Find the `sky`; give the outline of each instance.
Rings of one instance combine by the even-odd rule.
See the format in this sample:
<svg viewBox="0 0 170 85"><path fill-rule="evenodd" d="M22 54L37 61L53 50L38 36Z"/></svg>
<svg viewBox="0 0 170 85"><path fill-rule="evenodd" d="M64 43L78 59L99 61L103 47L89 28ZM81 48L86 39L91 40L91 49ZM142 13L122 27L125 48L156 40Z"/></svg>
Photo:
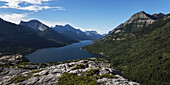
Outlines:
<svg viewBox="0 0 170 85"><path fill-rule="evenodd" d="M94 30L101 34L107 33L115 28L120 24L125 22L128 19L134 14L141 11L144 11L149 14L158 13L163 13L167 14L170 13L170 0L0 0L0 18L4 19L4 20L12 22L18 24L21 20L26 21L33 19L36 19L51 27L52 26L53 27L56 25L62 25L69 24L76 28L78 28L84 31L87 30Z"/></svg>

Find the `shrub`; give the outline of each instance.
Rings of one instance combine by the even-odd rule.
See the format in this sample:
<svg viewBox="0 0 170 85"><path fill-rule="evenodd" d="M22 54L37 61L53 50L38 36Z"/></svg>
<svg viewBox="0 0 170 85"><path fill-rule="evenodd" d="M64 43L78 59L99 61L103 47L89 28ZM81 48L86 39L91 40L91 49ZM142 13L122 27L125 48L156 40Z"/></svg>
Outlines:
<svg viewBox="0 0 170 85"><path fill-rule="evenodd" d="M32 77L29 75L27 76L19 75L17 76L16 76L12 78L11 77L11 81L10 79L9 82L14 83L16 83L21 82L30 78Z"/></svg>
<svg viewBox="0 0 170 85"><path fill-rule="evenodd" d="M87 66L81 64L79 65L75 66L77 67L72 68L72 70L81 69L85 69Z"/></svg>
<svg viewBox="0 0 170 85"><path fill-rule="evenodd" d="M114 76L114 75L106 73L107 74L100 75L96 75L91 78L96 79L108 78L112 78L116 79L117 77Z"/></svg>
<svg viewBox="0 0 170 85"><path fill-rule="evenodd" d="M83 72L84 75L89 76L93 76L94 74L98 74L99 73L99 69L91 69L88 71Z"/></svg>
<svg viewBox="0 0 170 85"><path fill-rule="evenodd" d="M86 76L79 76L73 73L64 73L59 79L57 85L98 85L98 83L91 78L90 78Z"/></svg>

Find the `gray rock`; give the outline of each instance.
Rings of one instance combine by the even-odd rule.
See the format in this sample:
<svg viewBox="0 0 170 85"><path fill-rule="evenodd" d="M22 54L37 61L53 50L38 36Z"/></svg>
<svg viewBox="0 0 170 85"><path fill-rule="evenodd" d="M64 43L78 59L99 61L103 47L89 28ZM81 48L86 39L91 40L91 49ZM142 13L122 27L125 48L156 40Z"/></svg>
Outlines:
<svg viewBox="0 0 170 85"><path fill-rule="evenodd" d="M29 79L25 82L27 85L32 85L36 83L39 79L38 77L34 77Z"/></svg>
<svg viewBox="0 0 170 85"><path fill-rule="evenodd" d="M3 67L0 67L0 72L4 71L3 70Z"/></svg>
<svg viewBox="0 0 170 85"><path fill-rule="evenodd" d="M50 72L48 71L50 70L46 69L44 70L40 72L39 71L39 75L46 75Z"/></svg>
<svg viewBox="0 0 170 85"><path fill-rule="evenodd" d="M56 76L52 75L54 74L49 74L44 78L43 82L45 82L49 81Z"/></svg>

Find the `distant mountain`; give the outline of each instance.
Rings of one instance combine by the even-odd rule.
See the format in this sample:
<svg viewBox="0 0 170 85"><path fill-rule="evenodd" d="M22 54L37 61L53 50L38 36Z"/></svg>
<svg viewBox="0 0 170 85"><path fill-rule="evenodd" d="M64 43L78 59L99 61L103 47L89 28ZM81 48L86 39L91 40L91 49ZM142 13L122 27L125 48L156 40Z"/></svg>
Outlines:
<svg viewBox="0 0 170 85"><path fill-rule="evenodd" d="M44 31L49 28L48 26L44 24L37 20L31 20L27 22L22 21L21 20L20 25L31 28L31 29L35 31L40 32Z"/></svg>
<svg viewBox="0 0 170 85"><path fill-rule="evenodd" d="M99 34L95 31L85 31L85 34L92 39L99 39L103 37L103 36Z"/></svg>
<svg viewBox="0 0 170 85"><path fill-rule="evenodd" d="M64 26L58 25L56 25L53 29L57 32L62 34L72 39L80 41L83 40L89 40L98 39L102 37L101 35L96 32L93 31L89 32L91 31L84 32L79 29L76 29L68 24Z"/></svg>
<svg viewBox="0 0 170 85"><path fill-rule="evenodd" d="M22 21L21 20L20 25L24 26L36 32L42 37L48 40L63 44L70 44L75 42L79 42L77 41L72 39L57 32L52 29L46 25L37 20L31 20L27 22Z"/></svg>
<svg viewBox="0 0 170 85"><path fill-rule="evenodd" d="M0 20L0 31L1 29L0 34L0 54L16 54L14 53L22 54L26 54L31 52L35 50L40 48L51 47L56 47L63 46L66 44L62 44L51 41L49 41L45 39L40 36L35 32L23 26L14 24L3 20L1 18Z"/></svg>

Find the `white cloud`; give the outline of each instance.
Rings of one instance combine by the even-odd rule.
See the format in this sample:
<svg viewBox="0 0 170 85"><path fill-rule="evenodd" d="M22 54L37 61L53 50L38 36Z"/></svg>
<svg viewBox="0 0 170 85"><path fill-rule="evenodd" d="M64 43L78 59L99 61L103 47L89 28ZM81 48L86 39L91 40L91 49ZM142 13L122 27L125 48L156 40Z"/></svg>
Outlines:
<svg viewBox="0 0 170 85"><path fill-rule="evenodd" d="M27 17L27 14L17 14L13 13L15 14L0 14L0 18L2 18L4 20L14 23L18 24L22 18Z"/></svg>
<svg viewBox="0 0 170 85"><path fill-rule="evenodd" d="M44 3L42 2L47 2L52 0L0 0L2 2L6 2L5 5L1 6L0 7L1 8L11 8L23 10L35 11L36 12L43 9L52 9L53 8L59 10L65 10L63 7L59 6L54 7L44 6L40 6ZM32 4L32 5L24 7L22 7L18 4L22 3L23 3L23 2Z"/></svg>
<svg viewBox="0 0 170 85"><path fill-rule="evenodd" d="M44 6L32 5L33 6L21 7L17 8L23 10L35 11L36 12L43 9L52 9L52 8L60 10L66 10L62 7L58 6L59 7L54 7Z"/></svg>

